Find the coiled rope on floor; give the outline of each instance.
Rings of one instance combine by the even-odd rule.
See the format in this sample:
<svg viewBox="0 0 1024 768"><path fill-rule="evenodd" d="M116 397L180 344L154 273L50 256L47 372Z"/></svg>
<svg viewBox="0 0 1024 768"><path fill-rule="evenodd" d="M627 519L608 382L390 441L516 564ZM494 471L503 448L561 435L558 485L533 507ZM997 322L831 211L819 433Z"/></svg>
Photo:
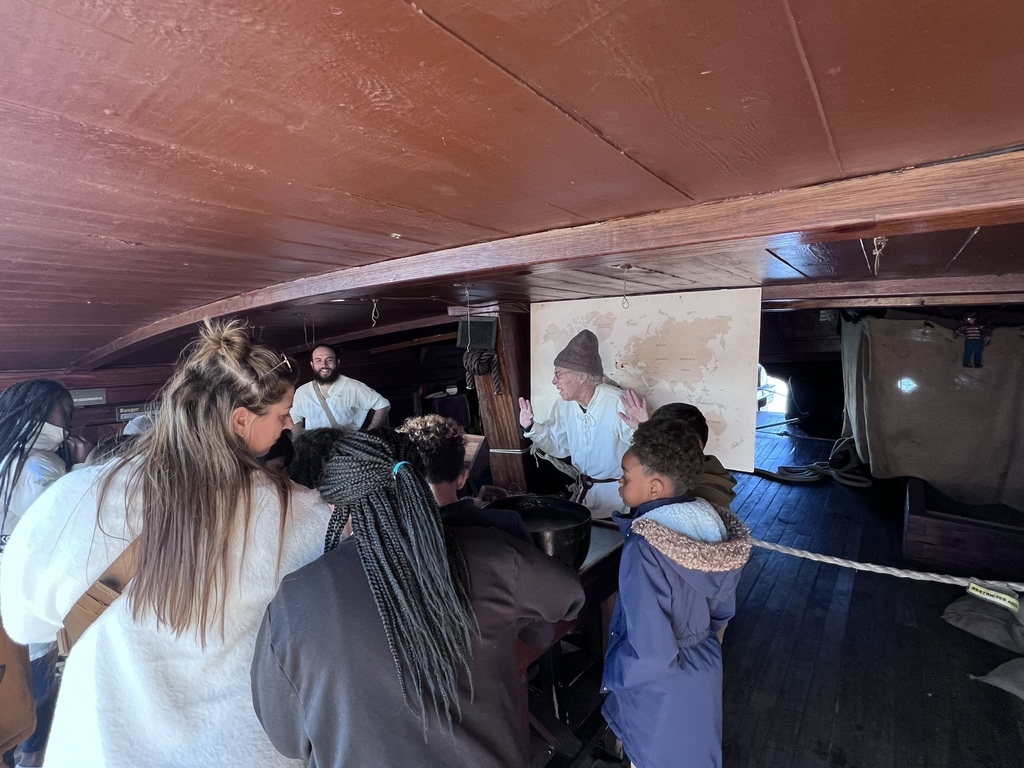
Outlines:
<svg viewBox="0 0 1024 768"><path fill-rule="evenodd" d="M805 483L814 482L826 478L830 478L841 484L851 487L867 488L872 485L872 478L859 471L862 465L857 454L853 438L843 438L836 442L827 461L821 461L799 466L779 466L775 471L755 468L753 474L760 477L784 482Z"/></svg>
<svg viewBox="0 0 1024 768"><path fill-rule="evenodd" d="M753 546L781 553L810 560L868 572L921 581L926 581L966 587L973 583L981 583L989 585L1006 587L1018 593L1024 593L1024 584L995 580L953 576L908 570L868 563L863 563L842 558L805 551L778 544L752 539Z"/></svg>

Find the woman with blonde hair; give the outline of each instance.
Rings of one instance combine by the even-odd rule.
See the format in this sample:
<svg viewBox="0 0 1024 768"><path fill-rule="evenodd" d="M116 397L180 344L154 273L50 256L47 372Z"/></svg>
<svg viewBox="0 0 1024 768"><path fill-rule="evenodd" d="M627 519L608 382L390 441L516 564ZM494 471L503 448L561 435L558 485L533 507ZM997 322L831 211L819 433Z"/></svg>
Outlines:
<svg viewBox="0 0 1024 768"><path fill-rule="evenodd" d="M136 574L123 595L85 631L68 658L46 758L48 768L85 765L179 766L183 765L254 766L293 765L274 750L253 713L248 674L255 638L265 608L283 575L313 560L320 552L331 510L316 495L265 469L258 460L291 425L289 414L294 390L292 364L280 354L250 341L240 322L206 323L165 388L155 424L124 456L68 474L52 485L22 519L8 544L0 574L0 600L5 628L20 643L52 639L72 605L136 537Z"/></svg>

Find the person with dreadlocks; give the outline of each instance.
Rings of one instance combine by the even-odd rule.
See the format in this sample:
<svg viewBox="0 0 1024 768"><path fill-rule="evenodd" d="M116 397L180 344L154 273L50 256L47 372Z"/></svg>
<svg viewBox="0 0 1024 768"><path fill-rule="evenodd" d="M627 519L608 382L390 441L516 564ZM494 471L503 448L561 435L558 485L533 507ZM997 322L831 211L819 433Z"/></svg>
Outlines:
<svg viewBox="0 0 1024 768"><path fill-rule="evenodd" d="M49 485L68 471L68 465L58 452L62 445L68 445L73 463L83 462L91 449L91 444L80 438L69 438L73 402L70 392L58 382L45 379L34 379L13 385L0 395L0 502L2 506L2 535L0 539L0 554L17 522L32 503Z"/></svg>
<svg viewBox="0 0 1024 768"><path fill-rule="evenodd" d="M13 529L26 511L47 487L67 472L68 466L58 451L67 441L76 463L81 462L91 446L80 438L68 440L73 404L69 391L58 382L45 379L34 379L15 384L0 394L0 516L0 558ZM52 719L57 687L55 679L56 647L51 637L48 642L31 644L30 650L33 695L36 706L36 730L21 746L20 766L41 766Z"/></svg>
<svg viewBox="0 0 1024 768"><path fill-rule="evenodd" d="M305 760L310 768L369 766L508 768L528 765L523 720L525 690L517 672L516 649L519 629L537 620L553 622L576 617L585 597L575 572L526 543L498 530L475 527L444 527L428 484L418 471L418 451L408 437L386 429L369 433L319 429L298 439L290 470L296 481L316 487L335 508L323 557L286 578L266 612L257 642L252 668L253 699L257 714L275 746L285 755ZM353 535L343 539L340 530L351 519Z"/></svg>
<svg viewBox="0 0 1024 768"><path fill-rule="evenodd" d="M71 607L118 557L131 546L134 576L122 594L82 633L67 659L46 756L47 768L90 766L147 766L151 768L202 765L230 768L296 766L278 755L253 713L248 675L259 622L283 575L319 557L331 510L315 492L296 486L279 473L269 471L258 461L289 426L294 380L291 361L271 349L251 342L241 322L207 322L164 389L153 425L120 456L67 474L50 486L22 518L11 537L0 566L0 602L5 628L16 642L37 642L53 638Z"/></svg>

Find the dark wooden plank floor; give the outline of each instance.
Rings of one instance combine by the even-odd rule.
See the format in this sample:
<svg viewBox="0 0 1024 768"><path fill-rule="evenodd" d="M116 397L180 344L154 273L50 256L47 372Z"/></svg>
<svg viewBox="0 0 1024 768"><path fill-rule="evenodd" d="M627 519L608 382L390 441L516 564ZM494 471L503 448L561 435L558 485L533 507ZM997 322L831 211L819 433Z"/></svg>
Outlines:
<svg viewBox="0 0 1024 768"><path fill-rule="evenodd" d="M1018 767L1024 764L1024 702L1007 693L969 678L986 673L1015 655L951 627L940 618L945 607L963 593L960 588L863 573L756 549L739 587L737 615L727 630L725 642L724 748L727 767L818 768L929 768ZM740 475L733 509L747 522L756 538L857 560L907 567L901 559L902 486L894 481L863 492L829 481L811 485L787 485L750 475ZM768 469L826 459L832 443L828 441L758 434L757 466Z"/></svg>

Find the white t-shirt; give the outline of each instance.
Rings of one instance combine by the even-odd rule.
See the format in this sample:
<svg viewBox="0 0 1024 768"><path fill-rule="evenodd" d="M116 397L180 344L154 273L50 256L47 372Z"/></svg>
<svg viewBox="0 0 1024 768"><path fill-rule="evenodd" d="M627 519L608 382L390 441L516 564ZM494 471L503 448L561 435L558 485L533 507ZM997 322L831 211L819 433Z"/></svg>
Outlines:
<svg viewBox="0 0 1024 768"><path fill-rule="evenodd" d="M363 426L367 416L371 410L380 410L390 407L389 401L364 383L344 376L340 376L330 386L325 394L326 401L339 426L343 428L358 429ZM305 421L305 429L328 428L333 426L324 410L314 388L317 382L309 382L296 390L291 411L292 420L296 422Z"/></svg>

